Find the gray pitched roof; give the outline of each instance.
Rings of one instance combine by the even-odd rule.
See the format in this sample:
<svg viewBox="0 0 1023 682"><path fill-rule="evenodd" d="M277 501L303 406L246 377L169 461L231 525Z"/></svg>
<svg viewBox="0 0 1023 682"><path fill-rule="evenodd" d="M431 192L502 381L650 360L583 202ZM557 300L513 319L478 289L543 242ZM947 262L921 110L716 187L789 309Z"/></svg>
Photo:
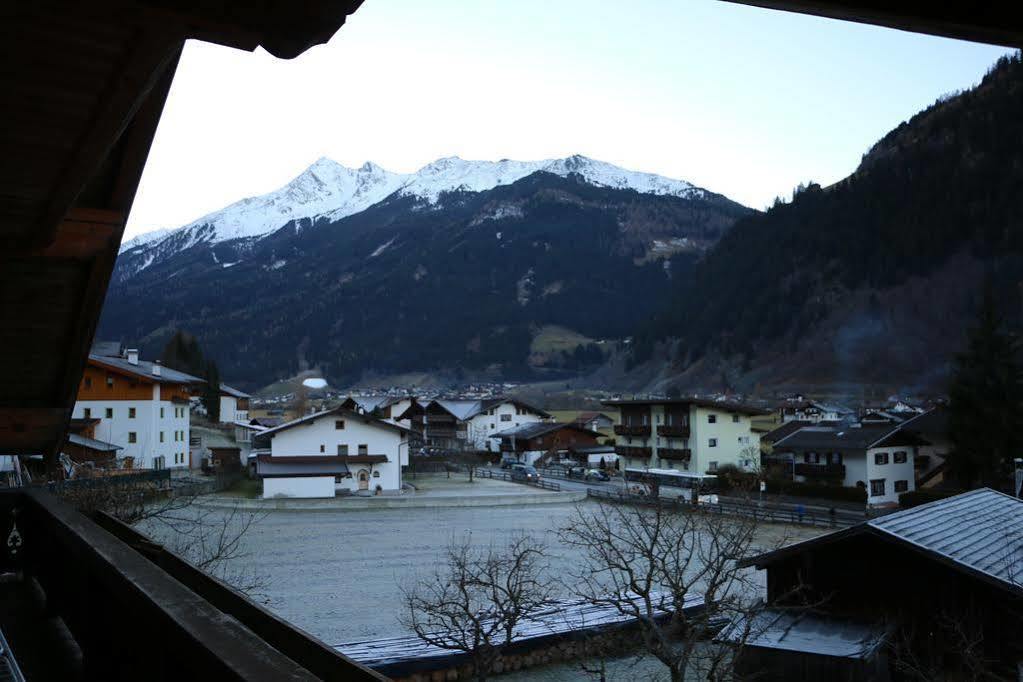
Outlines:
<svg viewBox="0 0 1023 682"><path fill-rule="evenodd" d="M717 641L742 642L747 646L800 652L832 657L860 659L871 658L885 638L885 631L880 627L808 613L796 613L770 609L765 610L726 626L717 637Z"/></svg>
<svg viewBox="0 0 1023 682"><path fill-rule="evenodd" d="M278 432L331 415L335 415L347 418L357 419L367 424L406 433L412 432L410 429L391 422L373 417L367 414L361 414L340 407L336 407L299 418L279 425L254 434L254 438L263 439L271 437Z"/></svg>
<svg viewBox="0 0 1023 682"><path fill-rule="evenodd" d="M885 425L824 427L816 426L806 426L776 441L774 445L775 450L780 448L836 450L867 449L884 440L899 431L898 425L886 424Z"/></svg>
<svg viewBox="0 0 1023 682"><path fill-rule="evenodd" d="M870 533L901 543L963 571L1023 595L1023 501L988 488L983 488L867 521L847 529L795 544L741 561L739 565L764 567L779 559L794 555L823 543L840 542L850 537Z"/></svg>
<svg viewBox="0 0 1023 682"><path fill-rule="evenodd" d="M139 360L137 365L130 363L124 358L90 354L89 359L99 365L111 367L120 371L140 377L153 382L183 384L191 384L204 383L203 379L161 365L160 375L153 375L152 370L155 363L149 361Z"/></svg>
<svg viewBox="0 0 1023 682"><path fill-rule="evenodd" d="M586 428L574 423L540 422L532 422L507 429L491 435L492 438L510 438L512 437L526 439L534 438L551 432L563 429L569 429L598 437L603 437L600 433Z"/></svg>
<svg viewBox="0 0 1023 682"><path fill-rule="evenodd" d="M237 398L248 398L252 396L239 390L229 386L221 382L220 387L221 393L225 393L230 396Z"/></svg>
<svg viewBox="0 0 1023 682"><path fill-rule="evenodd" d="M117 445L82 436L78 434L72 433L68 435L68 442L72 443L79 446L102 452L110 452L124 449Z"/></svg>

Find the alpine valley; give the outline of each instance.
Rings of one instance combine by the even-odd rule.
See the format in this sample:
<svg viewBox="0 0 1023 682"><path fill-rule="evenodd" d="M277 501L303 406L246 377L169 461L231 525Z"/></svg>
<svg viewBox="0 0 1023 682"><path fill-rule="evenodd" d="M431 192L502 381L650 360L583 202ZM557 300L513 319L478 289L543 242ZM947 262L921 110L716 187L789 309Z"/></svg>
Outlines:
<svg viewBox="0 0 1023 682"><path fill-rule="evenodd" d="M534 162L440 159L409 175L391 173L369 162L355 170L322 158L284 187L266 195L245 199L175 230L152 232L123 243L99 328L102 337L138 343L146 354L157 355L176 329L193 333L232 383L254 388L314 367L336 382L354 381L368 373L380 375L414 371L450 371L515 379L565 376L601 364L615 344L594 341L623 339L658 308L672 279L682 275L750 209L686 182L627 170L580 156Z"/></svg>
<svg viewBox="0 0 1023 682"><path fill-rule="evenodd" d="M372 373L443 370L517 379L580 376L591 386L629 390L747 390L761 387L884 386L893 389L944 388L955 353L962 350L984 285L991 288L1008 327L1019 330L1023 301L1023 64L1018 53L1001 59L974 89L942 98L877 141L850 176L826 188L812 183L761 213L682 181L632 172L580 156L537 162L439 160L410 175L392 174L369 163L354 171L322 159L278 192L242 201L177 230L146 235L126 243L117 264L100 329L105 337L139 343L156 355L176 328L193 333L217 358L226 379L254 387L314 366L341 383Z"/></svg>

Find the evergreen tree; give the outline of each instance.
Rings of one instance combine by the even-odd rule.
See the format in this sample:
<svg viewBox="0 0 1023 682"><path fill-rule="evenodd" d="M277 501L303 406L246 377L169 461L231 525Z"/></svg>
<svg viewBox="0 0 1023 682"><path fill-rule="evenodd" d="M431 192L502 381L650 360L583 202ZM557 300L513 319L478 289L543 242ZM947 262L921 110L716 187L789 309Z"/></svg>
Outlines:
<svg viewBox="0 0 1023 682"><path fill-rule="evenodd" d="M986 284L984 290L976 325L969 333L967 350L956 357L954 372L950 388L949 429L954 448L947 461L951 476L960 485L970 488L985 485L1004 488L1011 474L1013 458L1023 456L1023 438L1020 427L1023 423L1023 377L1019 357L1019 342L1016 336L1007 331L997 310L991 284Z"/></svg>
<svg viewBox="0 0 1023 682"><path fill-rule="evenodd" d="M203 392L202 401L206 409L208 418L213 422L218 422L220 417L220 393L219 388L220 384L218 367L215 362L211 361L207 364L205 376L206 384Z"/></svg>
<svg viewBox="0 0 1023 682"><path fill-rule="evenodd" d="M196 376L201 376L205 373L206 362L202 351L195 337L178 329L165 346L161 355L161 363L170 368Z"/></svg>

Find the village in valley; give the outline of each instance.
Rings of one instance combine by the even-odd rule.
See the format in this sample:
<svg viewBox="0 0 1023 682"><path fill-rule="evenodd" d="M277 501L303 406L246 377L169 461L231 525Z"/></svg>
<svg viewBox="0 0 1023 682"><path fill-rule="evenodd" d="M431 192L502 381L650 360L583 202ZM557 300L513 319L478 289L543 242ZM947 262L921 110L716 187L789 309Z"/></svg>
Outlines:
<svg viewBox="0 0 1023 682"><path fill-rule="evenodd" d="M4 125L0 129L0 499L0 682L388 682L999 682L1023 679L1023 21L1000 3L851 3L846 0L589 2L64 0L7 3L0 22Z"/></svg>
<svg viewBox="0 0 1023 682"><path fill-rule="evenodd" d="M60 455L62 489L74 499L76 486L119 485L149 499L187 497L201 515L271 514L272 521L248 522L233 541L252 548L212 565L244 564L257 572L284 615L315 633L338 640L337 650L394 678L415 680L536 668L570 669L602 647L622 646L619 625L632 632L641 613L632 601L612 606L599 594L587 600L579 590L542 589L544 608L559 613L557 626L521 610L513 638L487 644L500 654L480 661L475 645L449 643L431 630L444 622L409 609L419 594L389 580L362 582L365 593L392 605L369 618L339 621L319 616L310 620L302 592L315 592L331 574L308 573L302 588L259 554L272 535L329 533L336 519L372 519L398 543L410 541L407 515L435 515L435 526L414 532L437 552L445 545L437 527L467 522L491 554L512 529L498 530L514 519L513 548L558 562L577 562L607 548L584 544L577 534L592 522L590 505L618 508L613 525L642 523L652 509L656 518L711 519L710 525L677 530L676 543L700 543L688 534L723 534L743 557L729 571L767 571L767 602L718 634L716 641L744 653L729 664L739 669L786 672L801 655L820 670L862 674L907 651L884 648L885 630L873 620L917 604L919 583L900 578L884 597L860 592L855 575L879 560L903 575L934 575L972 604L979 586L995 601L1018 590L1010 562L992 561L1000 535L1021 524L1020 501L986 487L964 492L950 484L948 456L954 449L947 398L892 397L853 405L799 394L744 398L734 395L666 395L590 394L570 410L562 394L544 407L514 396L525 387L514 384L477 384L428 392L402 387L347 392L334 389L321 377L306 378L284 395L256 398L236 388L167 366L117 342L95 343L81 381L67 441ZM813 566L843 596L793 616L793 565ZM709 627L705 620L725 615L705 605L692 584L682 594L693 603L681 612L690 629ZM44 476L38 460L12 458L5 473L11 486ZM321 561L324 548L308 539L284 544L303 561ZM692 667L697 657L653 652L649 660ZM651 608L666 616L676 596L657 596ZM450 535L448 551L482 552ZM574 520L554 529L542 519L550 512ZM995 486L1018 495L1020 475ZM974 547L956 527L986 541ZM142 513L140 527L161 533ZM344 545L353 551L361 541L349 534ZM563 553L575 545L584 546L583 554ZM465 509L474 521L456 521Z"/></svg>

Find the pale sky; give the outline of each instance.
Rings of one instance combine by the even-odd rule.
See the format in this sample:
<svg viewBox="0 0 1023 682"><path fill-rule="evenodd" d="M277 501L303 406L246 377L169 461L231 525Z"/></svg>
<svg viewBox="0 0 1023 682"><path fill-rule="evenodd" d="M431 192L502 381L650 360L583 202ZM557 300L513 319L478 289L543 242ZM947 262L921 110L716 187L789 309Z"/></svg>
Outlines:
<svg viewBox="0 0 1023 682"><path fill-rule="evenodd" d="M708 0L367 0L330 42L289 61L197 42L187 44L144 173L125 238L157 228L177 227L237 200L279 188L323 155L354 168L369 159L394 172L411 172L439 157L528 160L582 154L628 168L683 179L759 209L808 179L827 185L851 173L871 143L943 94L972 86L1005 49Z"/></svg>

